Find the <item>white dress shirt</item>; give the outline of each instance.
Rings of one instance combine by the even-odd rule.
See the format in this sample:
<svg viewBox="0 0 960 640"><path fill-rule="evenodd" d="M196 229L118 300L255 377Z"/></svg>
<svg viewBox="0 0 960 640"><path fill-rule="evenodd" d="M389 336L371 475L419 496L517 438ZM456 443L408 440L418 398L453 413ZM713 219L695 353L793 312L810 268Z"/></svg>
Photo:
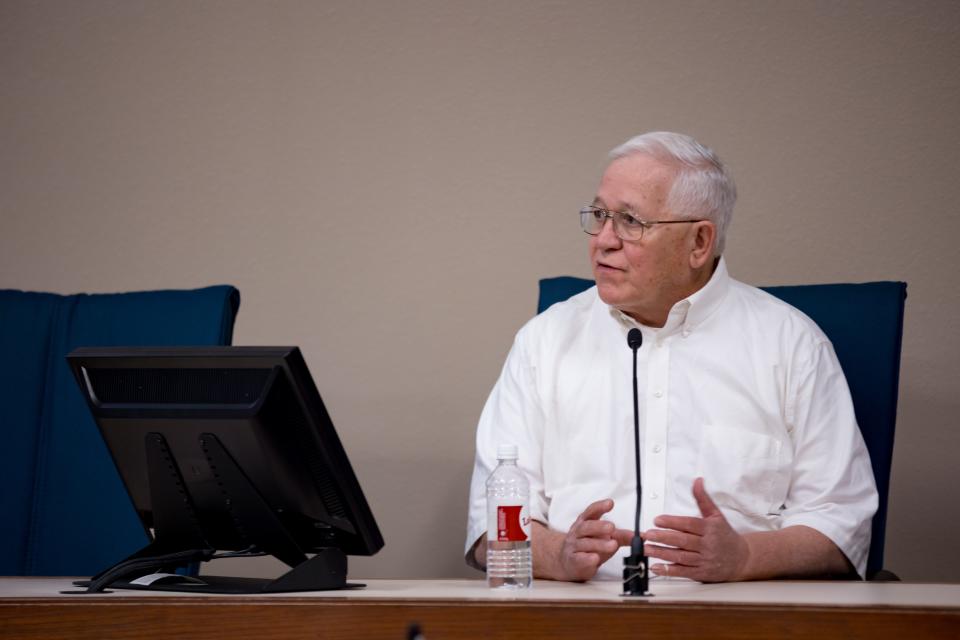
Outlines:
<svg viewBox="0 0 960 640"><path fill-rule="evenodd" d="M636 497L633 424L632 355L625 336L633 326L642 330L643 343L638 352L639 415L643 496L641 530L653 528L653 519L660 514L701 516L691 492L694 478L704 476L706 489L737 532L769 531L805 524L832 540L863 577L869 548L871 520L877 506L877 494L867 451L856 423L848 387L830 341L810 318L773 296L729 277L723 258L705 287L674 305L662 329L643 326L599 300L596 286L552 307L528 322L518 333L501 374L485 406L478 426L476 459L471 486L466 545L467 552L486 530L485 481L495 466L498 444L517 444L520 463L531 483L531 515L551 528L565 533L585 507L596 500L612 498L616 505L606 517L620 528L632 529ZM599 570L598 578L620 579L626 547Z"/></svg>

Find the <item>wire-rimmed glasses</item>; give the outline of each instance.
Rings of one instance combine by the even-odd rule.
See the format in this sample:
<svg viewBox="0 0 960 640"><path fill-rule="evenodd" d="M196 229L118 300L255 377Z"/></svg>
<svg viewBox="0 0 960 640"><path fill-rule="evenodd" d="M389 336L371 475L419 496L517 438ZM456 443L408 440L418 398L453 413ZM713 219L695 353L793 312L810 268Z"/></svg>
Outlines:
<svg viewBox="0 0 960 640"><path fill-rule="evenodd" d="M659 224L668 224L702 222L704 219L645 221L626 212L618 211L611 211L591 204L580 209L580 221L583 231L590 235L598 235L601 231L608 218L612 220L615 234L623 241L640 241L645 230Z"/></svg>

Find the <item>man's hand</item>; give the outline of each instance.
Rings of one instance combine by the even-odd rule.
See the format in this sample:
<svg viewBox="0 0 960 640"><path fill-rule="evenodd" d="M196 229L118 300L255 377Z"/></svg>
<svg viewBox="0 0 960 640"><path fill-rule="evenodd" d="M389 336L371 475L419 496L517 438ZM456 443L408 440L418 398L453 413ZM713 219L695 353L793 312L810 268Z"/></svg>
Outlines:
<svg viewBox="0 0 960 640"><path fill-rule="evenodd" d="M600 518L614 507L614 502L610 498L591 503L580 515L563 538L556 564L557 574L554 579L577 581L586 581L593 577L600 566L616 553L621 546L629 545L633 534L630 530L617 529L613 523Z"/></svg>
<svg viewBox="0 0 960 640"><path fill-rule="evenodd" d="M614 502L609 498L592 503L584 510L566 533L550 529L541 522L534 520L532 524L532 545L534 578L573 581L585 581L594 577L600 566L616 553L619 548L630 544L633 534L631 530L617 529L614 524L600 518L614 507ZM480 536L471 551L474 561L473 566L481 569L485 566L486 546L486 536Z"/></svg>
<svg viewBox="0 0 960 640"><path fill-rule="evenodd" d="M650 529L642 535L646 543L662 543L676 548L667 548L656 545L645 544L645 551L649 557L668 561L675 564L653 564L650 569L654 574L684 577L703 582L717 582L741 580L746 577L746 568L750 559L750 549L746 539L735 531L705 490L703 478L697 478L693 485L693 494L701 513L702 518L662 515L655 518L654 524L663 529Z"/></svg>

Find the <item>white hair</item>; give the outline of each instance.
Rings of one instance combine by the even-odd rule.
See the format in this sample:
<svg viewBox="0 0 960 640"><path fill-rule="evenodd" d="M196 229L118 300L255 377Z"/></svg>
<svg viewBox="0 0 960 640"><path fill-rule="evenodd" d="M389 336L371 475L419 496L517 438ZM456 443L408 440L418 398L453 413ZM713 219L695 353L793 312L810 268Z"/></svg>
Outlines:
<svg viewBox="0 0 960 640"><path fill-rule="evenodd" d="M727 230L730 224L737 195L735 184L732 177L715 152L687 135L671 132L649 132L632 138L612 150L609 155L613 160L636 154L649 156L673 168L675 175L667 200L666 207L679 218L702 218L712 221L716 227L715 255L721 255L724 249Z"/></svg>

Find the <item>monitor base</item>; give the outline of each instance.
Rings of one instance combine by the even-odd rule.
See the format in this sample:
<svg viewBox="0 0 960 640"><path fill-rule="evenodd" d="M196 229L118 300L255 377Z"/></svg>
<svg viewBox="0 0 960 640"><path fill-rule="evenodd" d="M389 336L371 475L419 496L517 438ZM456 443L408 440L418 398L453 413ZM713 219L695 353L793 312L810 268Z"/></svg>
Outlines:
<svg viewBox="0 0 960 640"><path fill-rule="evenodd" d="M136 584L126 581L119 581L110 585L110 589L138 590L143 591L165 591L183 593L226 594L289 593L313 591L327 591L332 590L365 588L365 584L345 582L337 586L292 586L285 588L281 585L274 584L276 580L257 578L225 576L199 576L192 579L200 582L186 581L162 582L147 585L141 584Z"/></svg>
<svg viewBox="0 0 960 640"><path fill-rule="evenodd" d="M88 588L89 593L99 592L106 588L160 591L237 594L248 593L273 593L319 591L358 588L366 585L346 582L347 570L347 556L338 548L323 548L315 555L299 564L275 579L220 576L188 576L170 573L143 573L132 579L129 572L123 573L119 572L115 579L105 582L97 577L91 580L75 581L74 585ZM96 587L89 592L90 585L95 583Z"/></svg>

